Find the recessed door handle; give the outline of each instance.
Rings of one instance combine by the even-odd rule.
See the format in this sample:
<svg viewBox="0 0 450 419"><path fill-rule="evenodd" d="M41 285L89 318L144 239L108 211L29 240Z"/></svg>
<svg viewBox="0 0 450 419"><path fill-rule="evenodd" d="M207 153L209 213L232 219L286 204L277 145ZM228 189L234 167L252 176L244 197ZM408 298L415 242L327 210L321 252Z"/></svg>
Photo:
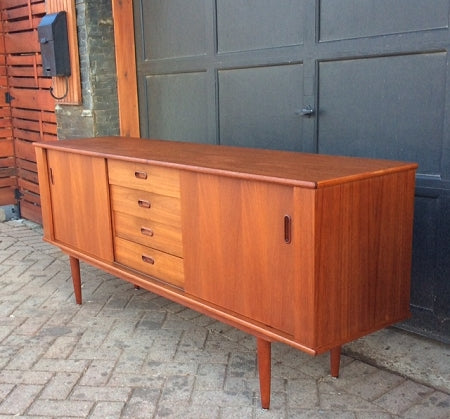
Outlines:
<svg viewBox="0 0 450 419"><path fill-rule="evenodd" d="M292 237L291 226L291 218L289 215L285 215L284 218L284 240L286 244L290 244L291 242Z"/></svg>
<svg viewBox="0 0 450 419"><path fill-rule="evenodd" d="M142 255L141 257L143 262L153 265L155 262L155 260L151 257L146 255Z"/></svg>
<svg viewBox="0 0 450 419"><path fill-rule="evenodd" d="M149 228L145 227L141 227L140 231L142 232L140 233L146 236L152 237L154 234L153 230L152 230Z"/></svg>
<svg viewBox="0 0 450 419"><path fill-rule="evenodd" d="M146 180L148 176L146 172L142 171L135 171L135 177L138 179Z"/></svg>
<svg viewBox="0 0 450 419"><path fill-rule="evenodd" d="M138 205L139 207L148 209L151 208L151 203L149 201L140 199L139 201L138 199Z"/></svg>

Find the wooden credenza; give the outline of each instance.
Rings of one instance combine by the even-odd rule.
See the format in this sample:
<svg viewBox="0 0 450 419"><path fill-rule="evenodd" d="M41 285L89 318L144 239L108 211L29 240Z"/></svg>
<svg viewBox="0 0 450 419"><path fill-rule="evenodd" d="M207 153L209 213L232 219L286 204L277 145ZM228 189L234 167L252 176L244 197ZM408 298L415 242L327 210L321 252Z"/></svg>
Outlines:
<svg viewBox="0 0 450 419"><path fill-rule="evenodd" d="M280 341L313 355L331 351L331 375L338 376L341 345L409 317L409 307L414 191L416 164L390 161L117 137L103 137L36 144L45 240L58 246L69 255L77 304L81 304L80 259L141 287L220 320L256 336L262 406L268 409L270 401L270 341Z"/></svg>

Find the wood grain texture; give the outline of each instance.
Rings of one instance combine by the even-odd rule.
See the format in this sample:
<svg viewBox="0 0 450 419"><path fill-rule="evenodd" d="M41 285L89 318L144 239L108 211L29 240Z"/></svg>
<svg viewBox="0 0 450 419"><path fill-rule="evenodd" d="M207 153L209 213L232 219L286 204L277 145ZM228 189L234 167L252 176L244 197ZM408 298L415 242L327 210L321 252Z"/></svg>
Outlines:
<svg viewBox="0 0 450 419"><path fill-rule="evenodd" d="M175 226L154 220L149 217L142 218L138 217L134 214L128 214L114 210L113 217L114 230L116 235L125 239L139 243L145 246L155 248L176 256L183 257L183 252L181 226Z"/></svg>
<svg viewBox="0 0 450 419"><path fill-rule="evenodd" d="M294 331L294 275L296 240L287 245L284 239L284 216L293 213L293 188L286 186L280 186L262 182L249 182L203 174L183 173L182 178L182 210L185 263L185 290L190 294L284 332L292 335Z"/></svg>
<svg viewBox="0 0 450 419"><path fill-rule="evenodd" d="M263 339L257 338L257 351L258 367L260 387L261 405L263 409L269 409L270 405L271 385L271 342Z"/></svg>
<svg viewBox="0 0 450 419"><path fill-rule="evenodd" d="M184 282L184 278L183 259L161 251L149 247L143 246L137 243L116 237L114 240L115 248L115 260L119 263L132 268L147 275L158 279L164 282L183 288Z"/></svg>
<svg viewBox="0 0 450 419"><path fill-rule="evenodd" d="M47 157L47 153L43 148L36 147L35 149L39 184L39 188L41 204L43 232L44 238L48 241L54 241L53 224L53 208L51 200L49 170Z"/></svg>
<svg viewBox="0 0 450 419"><path fill-rule="evenodd" d="M69 259L73 284L75 299L76 303L80 305L82 304L81 278L80 268L80 264L79 259L69 255Z"/></svg>
<svg viewBox="0 0 450 419"><path fill-rule="evenodd" d="M416 168L417 164L397 161L312 154L214 145L120 137L100 137L93 139L78 139L55 143L45 143L46 148L65 149L69 152L101 156L138 163L149 164L220 175L226 177L235 177L310 188L320 188L369 178Z"/></svg>
<svg viewBox="0 0 450 419"><path fill-rule="evenodd" d="M316 333L313 346L319 351L357 338L362 335L409 317L409 305L414 184L414 171L406 171L318 190L316 200L314 281L315 291L314 329Z"/></svg>
<svg viewBox="0 0 450 419"><path fill-rule="evenodd" d="M49 174L48 178L50 186L50 195L52 214L53 239L57 242L61 242L99 258L113 261L112 235L112 228L110 210L110 202L106 171L106 163L104 159L97 157L88 157L50 150L47 155L47 161Z"/></svg>
<svg viewBox="0 0 450 419"><path fill-rule="evenodd" d="M108 163L109 181L111 184L118 185L149 192L162 194L166 196L170 196L176 198L180 198L180 187L179 172L173 169L156 166L151 166L147 164L132 163L124 161L111 159Z"/></svg>
<svg viewBox="0 0 450 419"><path fill-rule="evenodd" d="M154 221L170 225L181 229L180 204L180 200L175 198L150 192L133 189L115 185L111 185L110 192L112 205L115 211L126 213L137 217Z"/></svg>
<svg viewBox="0 0 450 419"><path fill-rule="evenodd" d="M409 317L409 303L415 170L417 165L409 163L178 143L108 137L86 140L36 144L39 172L44 188L45 239L61 247L74 259L82 259L128 281L253 334L257 337L262 407L270 405L270 341L280 341L314 355L330 350L331 374L339 376L340 345ZM159 241L153 241L153 222L161 225ZM140 240L142 224L150 242ZM74 272L74 290L78 291L79 273ZM183 259L176 253L181 240ZM93 220L85 215L94 213Z"/></svg>
<svg viewBox="0 0 450 419"><path fill-rule="evenodd" d="M133 0L112 0L112 7L114 26L115 50L116 56L117 82L119 109L119 113L120 131L121 135L138 137L140 135L139 114L137 76L134 33Z"/></svg>

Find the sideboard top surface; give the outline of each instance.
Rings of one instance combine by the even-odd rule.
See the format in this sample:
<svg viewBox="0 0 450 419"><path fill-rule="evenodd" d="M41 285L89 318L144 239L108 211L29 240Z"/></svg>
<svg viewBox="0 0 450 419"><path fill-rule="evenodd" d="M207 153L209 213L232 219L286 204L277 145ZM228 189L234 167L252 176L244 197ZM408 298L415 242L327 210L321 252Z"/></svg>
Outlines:
<svg viewBox="0 0 450 419"><path fill-rule="evenodd" d="M405 170L415 170L418 164L397 161L354 157L335 156L283 151L256 149L170 141L111 136L35 143L39 147L96 156L133 161L137 163L152 164L206 173L245 178L313 188L319 188Z"/></svg>

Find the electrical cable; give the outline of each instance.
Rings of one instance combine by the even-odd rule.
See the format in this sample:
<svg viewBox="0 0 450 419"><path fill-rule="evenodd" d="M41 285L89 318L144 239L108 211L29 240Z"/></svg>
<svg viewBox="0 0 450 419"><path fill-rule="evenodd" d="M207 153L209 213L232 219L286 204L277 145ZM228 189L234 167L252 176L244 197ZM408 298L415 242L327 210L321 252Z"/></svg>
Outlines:
<svg viewBox="0 0 450 419"><path fill-rule="evenodd" d="M53 92L53 78L52 81L52 85L50 88L50 93L52 97L56 100L61 100L68 96L69 88L68 76L65 76L65 93L61 96L60 97L56 96Z"/></svg>

